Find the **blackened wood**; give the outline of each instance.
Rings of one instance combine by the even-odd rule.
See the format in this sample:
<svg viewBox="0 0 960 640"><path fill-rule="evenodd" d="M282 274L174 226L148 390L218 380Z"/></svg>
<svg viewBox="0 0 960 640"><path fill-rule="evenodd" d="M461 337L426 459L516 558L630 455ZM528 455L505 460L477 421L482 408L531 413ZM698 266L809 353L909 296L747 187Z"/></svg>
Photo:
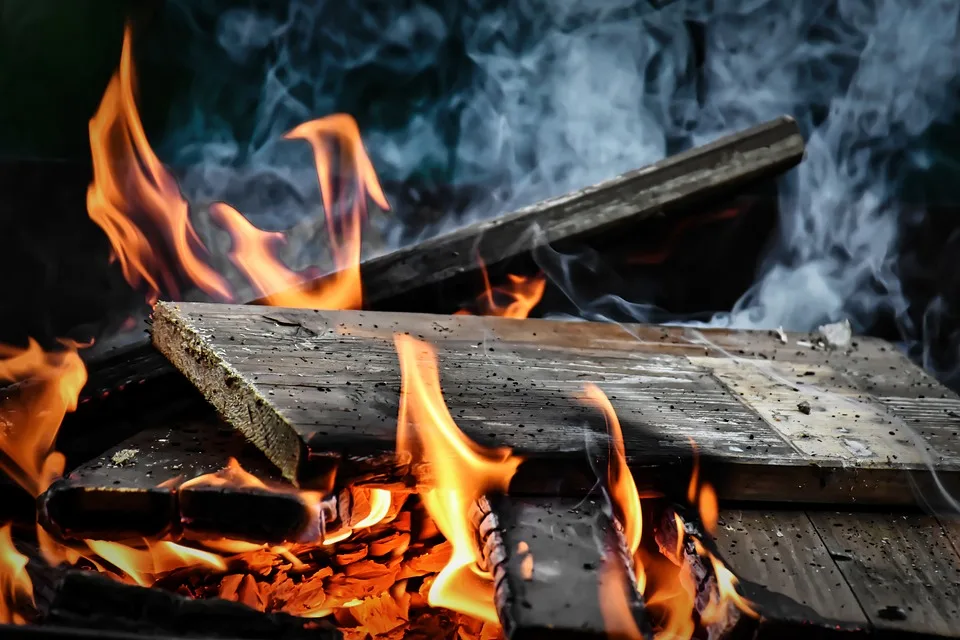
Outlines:
<svg viewBox="0 0 960 640"><path fill-rule="evenodd" d="M191 537L208 535L261 542L295 541L312 534L317 525L292 487L282 480L275 466L233 429L219 420L207 407L190 416L145 430L95 459L82 465L52 485L39 501L39 515L45 527L63 538L113 540L184 533ZM231 458L237 459L243 468L261 481L278 486L286 485L289 492L197 485L179 488L178 483L224 469Z"/></svg>
<svg viewBox="0 0 960 640"><path fill-rule="evenodd" d="M148 635L137 632L106 631L98 629L88 629L54 625L46 625L42 626L34 625L0 625L0 638L7 640L182 640L191 636L163 634L165 635L152 634ZM240 638L226 638L217 635L217 640L240 640Z"/></svg>
<svg viewBox="0 0 960 640"><path fill-rule="evenodd" d="M478 535L486 563L494 578L496 607L506 637L512 640L524 638L607 638L608 621L605 617L604 604L618 606L614 599L622 596L622 611L633 617L637 627L649 638L649 627L622 537L600 502L592 499L546 498L534 499L489 495L481 506L482 518L478 527Z"/></svg>
<svg viewBox="0 0 960 640"><path fill-rule="evenodd" d="M270 637L319 640L339 638L340 634L328 623L300 618L280 613L261 613L242 604L219 599L200 600L188 598L156 588L147 588L119 583L95 572L50 567L33 560L27 567L33 581L37 607L43 623L80 628L148 634L169 635L190 638L227 638L250 639Z"/></svg>
<svg viewBox="0 0 960 640"><path fill-rule="evenodd" d="M300 310L193 303L161 303L155 311L154 343L196 385L226 419L261 448L289 479L308 485L344 458L394 451L400 374L393 336L402 332L437 345L444 397L460 429L482 444L508 446L531 458L585 462L585 441L591 432L603 439L604 422L597 409L578 400L587 382L596 383L607 393L623 424L627 461L640 474L649 465L674 464L690 456L690 439L703 451L703 469L723 499L846 503L915 504L914 487L933 486L926 465L937 467L941 483L955 487L960 479L960 443L951 435L960 425L960 399L911 364L890 345L877 339L857 338L845 348L829 348L818 336L761 332L460 316ZM918 396L935 397L942 414L916 429L904 405L921 402Z"/></svg>
<svg viewBox="0 0 960 640"><path fill-rule="evenodd" d="M804 155L804 140L795 121L788 117L781 117L601 183L529 206L507 214L472 224L366 261L361 266L366 304L374 306L412 291L478 269L478 254L486 265L494 265L512 257L527 253L537 245L588 238L677 208L734 193L738 189L764 178L775 176L797 164Z"/></svg>
<svg viewBox="0 0 960 640"><path fill-rule="evenodd" d="M811 521L874 628L890 632L911 631L946 637L960 637L960 559L939 522L929 516L887 514L810 512Z"/></svg>

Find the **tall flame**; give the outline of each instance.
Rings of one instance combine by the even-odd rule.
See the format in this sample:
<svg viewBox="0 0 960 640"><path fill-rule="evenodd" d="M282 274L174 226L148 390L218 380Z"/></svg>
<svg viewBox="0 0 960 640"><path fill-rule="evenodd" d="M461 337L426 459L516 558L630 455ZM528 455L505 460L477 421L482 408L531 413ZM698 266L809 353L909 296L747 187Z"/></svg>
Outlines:
<svg viewBox="0 0 960 640"><path fill-rule="evenodd" d="M13 543L11 532L11 526L7 524L0 528L0 624L22 624L26 622L18 612L18 605L27 600L33 603L33 590L32 583L26 569L28 559L17 550Z"/></svg>
<svg viewBox="0 0 960 640"><path fill-rule="evenodd" d="M302 124L285 135L289 139L302 139L309 143L313 152L335 270L331 275L308 286L301 286L305 278L286 267L276 255L275 248L286 240L282 233L262 231L251 224L235 209L224 203L214 204L211 209L214 219L229 231L233 241L231 260L271 306L319 309L358 309L362 307L362 288L360 270L362 229L366 218L366 201L368 197L386 211L389 207L372 165L363 146L357 125L353 118L344 114L335 114ZM334 188L333 167L349 171L355 182L354 192L345 194ZM340 148L339 161L334 163L333 146Z"/></svg>
<svg viewBox="0 0 960 640"><path fill-rule="evenodd" d="M110 81L97 112L89 123L89 131L94 177L87 194L88 214L106 233L127 282L136 288L145 287L148 300L152 305L161 295L179 299L182 276L214 298L228 300L232 298L228 283L201 258L207 251L190 221L188 207L173 177L168 173L152 150L140 119L135 97L135 85L130 26L125 29L119 68Z"/></svg>
<svg viewBox="0 0 960 640"><path fill-rule="evenodd" d="M55 440L65 413L75 410L81 389L87 380L86 369L77 351L77 344L64 343L64 350L46 352L32 338L25 349L0 344L0 381L23 383L4 390L3 413L0 420L0 469L32 495L39 496L55 478L62 474L65 461L63 455L54 451Z"/></svg>
<svg viewBox="0 0 960 640"><path fill-rule="evenodd" d="M468 515L477 500L489 493L505 493L521 461L507 448L485 448L474 443L459 430L448 410L441 392L436 352L431 345L399 333L394 339L401 367L401 393L397 437L397 454L410 456L415 465L429 464L430 487L421 494L429 514L453 548L451 558L432 585L428 598L431 606L441 606L496 624L498 619L494 605L492 580L478 572L477 563L480 557L475 531Z"/></svg>

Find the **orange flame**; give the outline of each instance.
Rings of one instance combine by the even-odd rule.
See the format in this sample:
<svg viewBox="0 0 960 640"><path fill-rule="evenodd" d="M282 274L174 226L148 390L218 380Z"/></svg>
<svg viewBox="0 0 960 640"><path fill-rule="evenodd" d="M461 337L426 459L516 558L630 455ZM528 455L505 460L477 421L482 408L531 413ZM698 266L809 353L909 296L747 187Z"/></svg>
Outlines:
<svg viewBox="0 0 960 640"><path fill-rule="evenodd" d="M622 525L630 554L635 555L641 543L643 525L640 496L634 479L626 461L622 429L615 411L607 396L596 384L590 383L585 385L584 400L600 409L604 415L610 440L607 476L607 485L617 518ZM645 579L642 563L636 562L635 567L637 580L642 590Z"/></svg>
<svg viewBox="0 0 960 640"><path fill-rule="evenodd" d="M219 555L185 546L169 541L154 542L144 539L145 549L137 549L123 544L105 541L89 540L84 541L91 551L117 568L130 581L141 586L151 586L159 576L175 569L193 566L204 566L215 571L226 571L226 563Z"/></svg>
<svg viewBox="0 0 960 640"><path fill-rule="evenodd" d="M55 478L63 473L65 458L54 451L54 443L62 421L67 412L75 410L81 389L86 382L86 369L76 350L77 345L65 343L65 350L46 353L35 341L30 340L26 349L0 345L0 381L26 381L18 387L7 389L0 422L0 469L34 496L39 496Z"/></svg>
<svg viewBox="0 0 960 640"><path fill-rule="evenodd" d="M110 81L97 112L89 123L89 130L94 176L87 194L88 216L106 232L127 283L134 287L146 286L148 300L152 305L161 294L175 298L180 296L180 274L209 295L219 299L231 300L229 285L200 256L208 253L190 221L188 206L172 176L165 169L151 148L140 120L135 98L135 81L132 55L131 30L128 25L125 30L119 68Z"/></svg>
<svg viewBox="0 0 960 640"><path fill-rule="evenodd" d="M276 256L275 247L286 240L282 233L262 231L251 224L237 211L228 205L219 202L210 208L214 219L229 231L234 244L230 258L264 298L267 305L294 308L327 309L358 309L362 307L362 288L360 269L362 230L366 216L366 202L367 196L386 211L389 207L372 165L363 146L355 119L345 114L336 114L302 124L285 135L286 139L302 139L309 143L313 152L335 270L330 276L303 287L305 277L289 269ZM334 166L350 169L356 182L355 193L345 195L334 190L333 170ZM334 163L332 148L334 143L340 148L339 162Z"/></svg>
<svg viewBox="0 0 960 640"><path fill-rule="evenodd" d="M485 448L474 443L459 430L448 410L441 391L436 353L432 346L406 335L397 334L394 339L401 367L401 392L397 439L397 454L410 456L414 463L429 463L430 488L420 493L428 512L453 548L451 557L432 585L428 598L430 606L439 606L470 615L492 624L499 624L494 604L492 579L480 574L476 566L480 556L474 528L469 520L470 507L484 495L497 492L505 493L521 461L508 448Z"/></svg>
<svg viewBox="0 0 960 640"><path fill-rule="evenodd" d="M612 640L644 640L644 636L637 624L629 605L630 591L632 587L629 583L626 576L620 569L618 564L607 556L601 564L598 577L599 583L599 602L604 624L606 636Z"/></svg>
<svg viewBox="0 0 960 640"><path fill-rule="evenodd" d="M507 274L508 284L492 288L487 268L483 260L478 255L477 259L480 266L484 284L484 291L477 299L479 315L523 319L527 318L532 310L542 299L546 286L546 279L544 274L540 273L534 276L524 276L512 274ZM468 311L462 308L454 315L473 315ZM497 298L510 300L505 304L500 304Z"/></svg>
<svg viewBox="0 0 960 640"><path fill-rule="evenodd" d="M0 624L23 624L27 621L17 612L18 606L26 600L33 604L33 589L31 580L26 570L28 558L20 553L13 544L11 532L11 526L7 524L0 528Z"/></svg>

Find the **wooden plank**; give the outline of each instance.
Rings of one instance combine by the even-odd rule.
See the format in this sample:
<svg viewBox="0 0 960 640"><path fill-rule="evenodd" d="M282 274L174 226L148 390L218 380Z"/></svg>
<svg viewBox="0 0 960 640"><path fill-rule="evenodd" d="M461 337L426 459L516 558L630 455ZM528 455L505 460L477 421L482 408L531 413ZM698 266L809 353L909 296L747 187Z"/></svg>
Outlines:
<svg viewBox="0 0 960 640"><path fill-rule="evenodd" d="M354 312L324 312L192 303L160 304L155 312L154 343L197 386L231 424L243 431L292 480L309 483L341 455L393 451L399 394L399 369L392 337L405 332L436 344L445 398L459 426L477 442L510 446L525 455L583 459L585 432L604 428L596 411L576 399L587 382L596 383L606 391L623 423L627 455L633 467L674 462L688 455L691 438L705 454L706 466L721 498L737 499L914 504L913 480L923 486L924 474L911 477L905 471L923 471L927 462L913 439L901 436L912 428L862 387L891 365L904 366L901 357L882 341L863 339L843 350L817 348L801 336L780 337L763 332L699 331L693 329L456 316ZM937 464L942 482L955 485L960 471L960 445L943 434L958 425L946 422L926 428L920 445L939 447ZM887 385L885 395L900 393L895 386ZM809 413L799 409L802 401L810 402Z"/></svg>
<svg viewBox="0 0 960 640"><path fill-rule="evenodd" d="M729 567L739 577L744 596L756 603L765 616L801 622L814 622L806 612L782 607L758 594L754 585L760 585L767 591L779 594L807 608L824 623L847 628L860 628L868 625L868 620L829 552L805 513L800 511L779 511L723 510L716 538L718 548Z"/></svg>
<svg viewBox="0 0 960 640"><path fill-rule="evenodd" d="M861 513L816 512L809 515L813 524L874 628L889 631L909 631L947 637L960 637L960 559L935 518L913 515L884 515Z"/></svg>
<svg viewBox="0 0 960 640"><path fill-rule="evenodd" d="M790 117L784 116L728 136L594 186L541 202L495 218L481 221L366 261L361 266L366 304L375 305L423 287L444 281L479 268L478 256L489 266L526 253L537 245L582 239L677 208L731 194L750 183L775 176L797 164L804 155L804 141L796 122Z"/></svg>
<svg viewBox="0 0 960 640"><path fill-rule="evenodd" d="M632 576L623 539L600 501L580 498L550 498L528 499L505 496L490 496L481 507L482 518L478 530L485 560L494 577L496 607L505 636L511 640L546 637L606 638L621 615L628 615L637 629L648 628L645 611Z"/></svg>

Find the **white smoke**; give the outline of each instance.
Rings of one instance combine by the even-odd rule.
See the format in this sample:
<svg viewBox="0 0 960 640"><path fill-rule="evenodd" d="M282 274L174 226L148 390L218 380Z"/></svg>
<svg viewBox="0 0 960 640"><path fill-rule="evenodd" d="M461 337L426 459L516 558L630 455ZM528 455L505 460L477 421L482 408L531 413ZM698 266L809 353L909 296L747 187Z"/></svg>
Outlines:
<svg viewBox="0 0 960 640"><path fill-rule="evenodd" d="M236 111L250 110L255 124L245 130L220 118L212 108L176 112L165 155L184 167L182 186L193 201L212 201L232 192L244 211L287 227L315 203L315 180L302 148L275 142L285 130L307 119L342 110L356 112L379 175L398 183L417 175L439 182L480 184L497 197L471 213L485 216L608 178L679 150L786 113L797 118L809 142L805 161L781 181L780 224L774 244L761 265L756 283L732 310L715 316L714 325L810 330L823 323L849 318L856 330L868 329L879 311L893 311L901 318L906 340L917 340L924 327L909 324L897 272L898 238L906 221L895 196L901 178L924 159L913 147L931 124L953 115L960 57L960 3L950 0L835 0L829 3L788 0L677 1L657 11L645 0L530 0L388 3L386 7L288 0L270 8L224 8L223 2L183 3L185 15L201 14L215 25L215 43L227 67L197 71L197 96L240 72L259 77L251 93L230 95ZM626 301L574 286L569 259L541 251L542 263L589 317L601 317L612 304L622 318L663 321L666 314L641 300ZM698 68L695 32L703 35L702 65ZM260 185L265 180L276 188L236 189L236 184ZM397 104L376 102L384 95L405 97Z"/></svg>

